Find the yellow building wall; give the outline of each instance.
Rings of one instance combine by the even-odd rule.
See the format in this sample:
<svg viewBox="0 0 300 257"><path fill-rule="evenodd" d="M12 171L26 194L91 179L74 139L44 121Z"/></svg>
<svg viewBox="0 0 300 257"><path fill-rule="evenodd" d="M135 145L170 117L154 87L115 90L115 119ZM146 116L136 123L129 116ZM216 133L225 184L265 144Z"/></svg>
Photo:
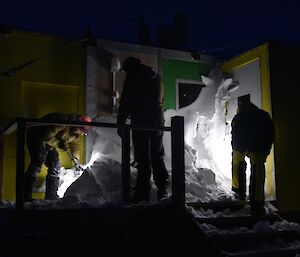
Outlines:
<svg viewBox="0 0 300 257"><path fill-rule="evenodd" d="M223 71L227 73L232 73L233 70L247 65L255 61L259 61L260 67L261 94L262 102L262 109L268 112L272 115L271 94L270 79L269 56L269 46L267 43L238 56L231 59L225 62L222 66ZM266 194L272 198L276 198L275 175L274 155L273 146L271 152L267 159L266 166L266 182L265 184Z"/></svg>
<svg viewBox="0 0 300 257"><path fill-rule="evenodd" d="M276 175L276 182L278 206L279 210L283 213L295 213L292 215L299 215L300 211L300 199L299 186L300 178L299 165L297 161L299 157L299 138L298 136L300 128L299 101L299 89L300 83L299 68L300 50L299 46L294 46L272 42L269 47L270 57L270 74L272 90L272 102L273 116L275 124L275 153Z"/></svg>
<svg viewBox="0 0 300 257"><path fill-rule="evenodd" d="M29 66L9 76L0 76L0 85L1 89L0 100L0 127L4 127L12 120L17 117L24 117L37 118L49 112L73 112L84 113L85 81L85 71L86 57L85 48L79 41L75 42L70 39L43 34L19 30L11 30L11 33L7 35L0 35L0 73L9 69L26 63L37 58L41 58ZM16 140L15 133L2 139L0 176L1 188L0 195L2 200L15 200L15 181L16 159ZM69 166L70 162L66 156L61 156L62 164ZM26 151L26 159L25 168L28 163L28 154ZM43 179L46 173L45 169L41 174Z"/></svg>

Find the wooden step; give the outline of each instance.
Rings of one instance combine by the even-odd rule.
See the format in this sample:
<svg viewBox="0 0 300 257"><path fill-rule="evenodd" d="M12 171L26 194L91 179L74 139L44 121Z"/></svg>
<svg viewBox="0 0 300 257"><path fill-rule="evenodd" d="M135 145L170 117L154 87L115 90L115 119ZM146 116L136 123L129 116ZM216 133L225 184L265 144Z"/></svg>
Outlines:
<svg viewBox="0 0 300 257"><path fill-rule="evenodd" d="M298 229L293 229L281 231L276 230L256 231L250 230L260 221L266 221L272 224L277 221L281 221L285 220L279 215L277 208L272 203L266 202L265 206L266 214L261 217L252 216L248 214L246 209L239 212L238 209L242 209L246 207L250 208L250 203L245 201L223 201L221 202L213 202L205 203L199 202L186 204L188 207L192 207L194 210L189 209L195 223L206 236L219 251L222 256L235 257L269 257L274 256L295 257L296 253L300 253L300 245L298 248L298 243L300 240L300 233ZM232 230L235 228L239 228L246 227L244 231L231 232L226 231L214 234L209 232L210 227L204 228L205 224L215 226L210 228L219 230L226 229ZM282 243L282 247L277 247L277 242ZM200 210L199 215L197 218L197 210ZM229 208L232 212L224 211ZM205 212L210 209L212 211ZM289 246L294 244L294 247Z"/></svg>
<svg viewBox="0 0 300 257"><path fill-rule="evenodd" d="M291 230L289 231L281 231L263 232L259 232L239 233L232 235L216 235L212 237L214 241L222 251L227 253L226 256L237 256L241 257L248 256L283 256L287 257L290 254L294 254L298 253L300 249L299 242L299 232ZM294 243L296 247L291 246L291 243Z"/></svg>
<svg viewBox="0 0 300 257"><path fill-rule="evenodd" d="M204 223L213 225L219 228L223 229L237 227L245 227L250 228L254 226L259 220L262 220L260 218L256 218L249 215L250 216L240 216L220 217L215 218L207 217L195 218L199 224L204 224ZM277 216L270 216L265 218L265 220L267 220L271 223L273 223L277 221L281 221L281 219Z"/></svg>
<svg viewBox="0 0 300 257"><path fill-rule="evenodd" d="M229 241L236 240L234 241L251 240L272 240L276 238L282 238L287 239L300 240L300 236L299 231L295 230L288 230L284 231L279 231L253 232L245 232L230 234L224 234L210 235L215 239L213 240L222 241Z"/></svg>
<svg viewBox="0 0 300 257"><path fill-rule="evenodd" d="M223 256L230 257L295 257L297 253L298 254L300 253L300 249L299 247L295 248L291 247L290 248L286 248L278 249L280 248L270 249L251 250L245 251L241 251L243 250L237 251L222 251Z"/></svg>
<svg viewBox="0 0 300 257"><path fill-rule="evenodd" d="M229 200L228 201L224 201L206 202L193 202L187 203L187 206L192 207L196 210L201 208L206 209L212 209L215 211L219 211L227 209L235 210L244 208L245 206L249 205L249 202L245 201Z"/></svg>

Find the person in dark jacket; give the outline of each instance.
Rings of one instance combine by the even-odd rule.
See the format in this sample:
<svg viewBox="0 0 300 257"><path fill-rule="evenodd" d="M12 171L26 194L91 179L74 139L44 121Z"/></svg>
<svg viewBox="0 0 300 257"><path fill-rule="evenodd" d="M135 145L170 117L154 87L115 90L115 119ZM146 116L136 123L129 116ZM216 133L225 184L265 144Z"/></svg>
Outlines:
<svg viewBox="0 0 300 257"><path fill-rule="evenodd" d="M44 163L48 169L46 180L46 186L45 199L52 200L60 199L57 194L59 179L59 173L61 166L57 149L61 149L68 152L73 157L73 161L78 161L80 152L80 136L85 134L89 128L88 126L77 127L64 125L53 125L33 126L27 129L27 145L30 156L30 163L25 174L24 193L24 201L32 201L32 196L33 186L39 173L40 172ZM42 117L40 121L76 121L91 122L91 118L76 114L55 113L51 113Z"/></svg>
<svg viewBox="0 0 300 257"><path fill-rule="evenodd" d="M128 57L123 64L122 69L126 74L119 106L117 121L119 128L125 125L126 119L130 117L132 125L144 127L160 127L164 125L163 108L163 90L160 78L150 67L143 64L139 59L132 57ZM158 200L167 196L168 174L164 162L164 150L162 142L163 130L150 131L144 130L133 130L132 135L134 154L138 172L136 185L134 194L131 200L132 204L142 201L149 201L150 181L152 168L154 181L157 188L157 196ZM121 134L119 129L117 133Z"/></svg>
<svg viewBox="0 0 300 257"><path fill-rule="evenodd" d="M251 172L249 190L251 209L252 212L263 211L264 199L265 166L266 159L270 152L274 137L274 125L269 113L259 108L250 101L250 95L246 95L238 98L238 112L232 120L232 163L232 189L240 200L246 200L246 163L244 159L246 156L249 157L251 166Z"/></svg>

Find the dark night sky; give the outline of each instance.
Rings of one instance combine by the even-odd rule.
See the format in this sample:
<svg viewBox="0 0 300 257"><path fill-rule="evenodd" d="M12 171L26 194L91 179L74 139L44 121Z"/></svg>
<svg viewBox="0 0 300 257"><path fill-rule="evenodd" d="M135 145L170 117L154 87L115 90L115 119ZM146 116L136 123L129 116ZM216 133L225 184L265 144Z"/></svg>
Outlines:
<svg viewBox="0 0 300 257"><path fill-rule="evenodd" d="M22 28L40 32L46 32L54 34L70 36L81 36L89 25L93 29L108 24L112 24L132 18L132 20L102 29L96 34L100 38L107 38L130 42L136 42L136 33L139 22L133 19L144 15L146 23L151 28L151 38L154 42L156 27L161 24L172 25L174 16L178 11L187 15L189 22L189 42L186 47L190 50L204 50L210 53L221 53L230 55L244 48L248 49L270 40L280 41L295 44L300 44L300 9L296 0L211 0L204 1L198 0L179 0L171 1L167 0L153 1L135 0L131 1L119 0L104 1L98 0L74 0L29 0L25 1L7 0L1 0L0 24L10 25L17 28Z"/></svg>

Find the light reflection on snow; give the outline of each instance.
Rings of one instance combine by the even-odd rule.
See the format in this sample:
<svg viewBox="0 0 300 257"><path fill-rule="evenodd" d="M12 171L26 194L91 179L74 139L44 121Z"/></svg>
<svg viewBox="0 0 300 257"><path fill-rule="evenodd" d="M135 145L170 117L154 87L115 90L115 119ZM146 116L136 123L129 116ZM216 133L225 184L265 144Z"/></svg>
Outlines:
<svg viewBox="0 0 300 257"><path fill-rule="evenodd" d="M89 161L86 165L83 166L84 169L92 166L96 160L100 160L102 155L100 152L94 151L93 151L91 155L91 157Z"/></svg>
<svg viewBox="0 0 300 257"><path fill-rule="evenodd" d="M229 121L226 116L226 107L227 103L230 98L230 92L227 90L233 79L226 79L220 78L220 73L216 76L206 77L201 76L205 85L197 99L190 105L177 110L170 109L165 112L166 126L170 125L172 116L184 116L185 120L185 141L186 147L185 151L186 173L186 187L187 197L190 199L194 198L202 201L217 200L218 198L226 196L230 198L232 194L231 189L231 136L230 132L231 126ZM164 137L164 143L166 150L166 160L170 163L171 158L170 137ZM195 176L188 173L204 173L204 181L192 180ZM212 171L216 184L209 181L205 180L205 174L211 174ZM194 191L196 182L198 193ZM191 185L193 189L191 193Z"/></svg>
<svg viewBox="0 0 300 257"><path fill-rule="evenodd" d="M76 171L72 169L66 169L62 168L60 175L60 185L57 192L58 196L61 198L63 197L65 192L70 185L74 182L81 176L82 172L78 173L76 173Z"/></svg>

